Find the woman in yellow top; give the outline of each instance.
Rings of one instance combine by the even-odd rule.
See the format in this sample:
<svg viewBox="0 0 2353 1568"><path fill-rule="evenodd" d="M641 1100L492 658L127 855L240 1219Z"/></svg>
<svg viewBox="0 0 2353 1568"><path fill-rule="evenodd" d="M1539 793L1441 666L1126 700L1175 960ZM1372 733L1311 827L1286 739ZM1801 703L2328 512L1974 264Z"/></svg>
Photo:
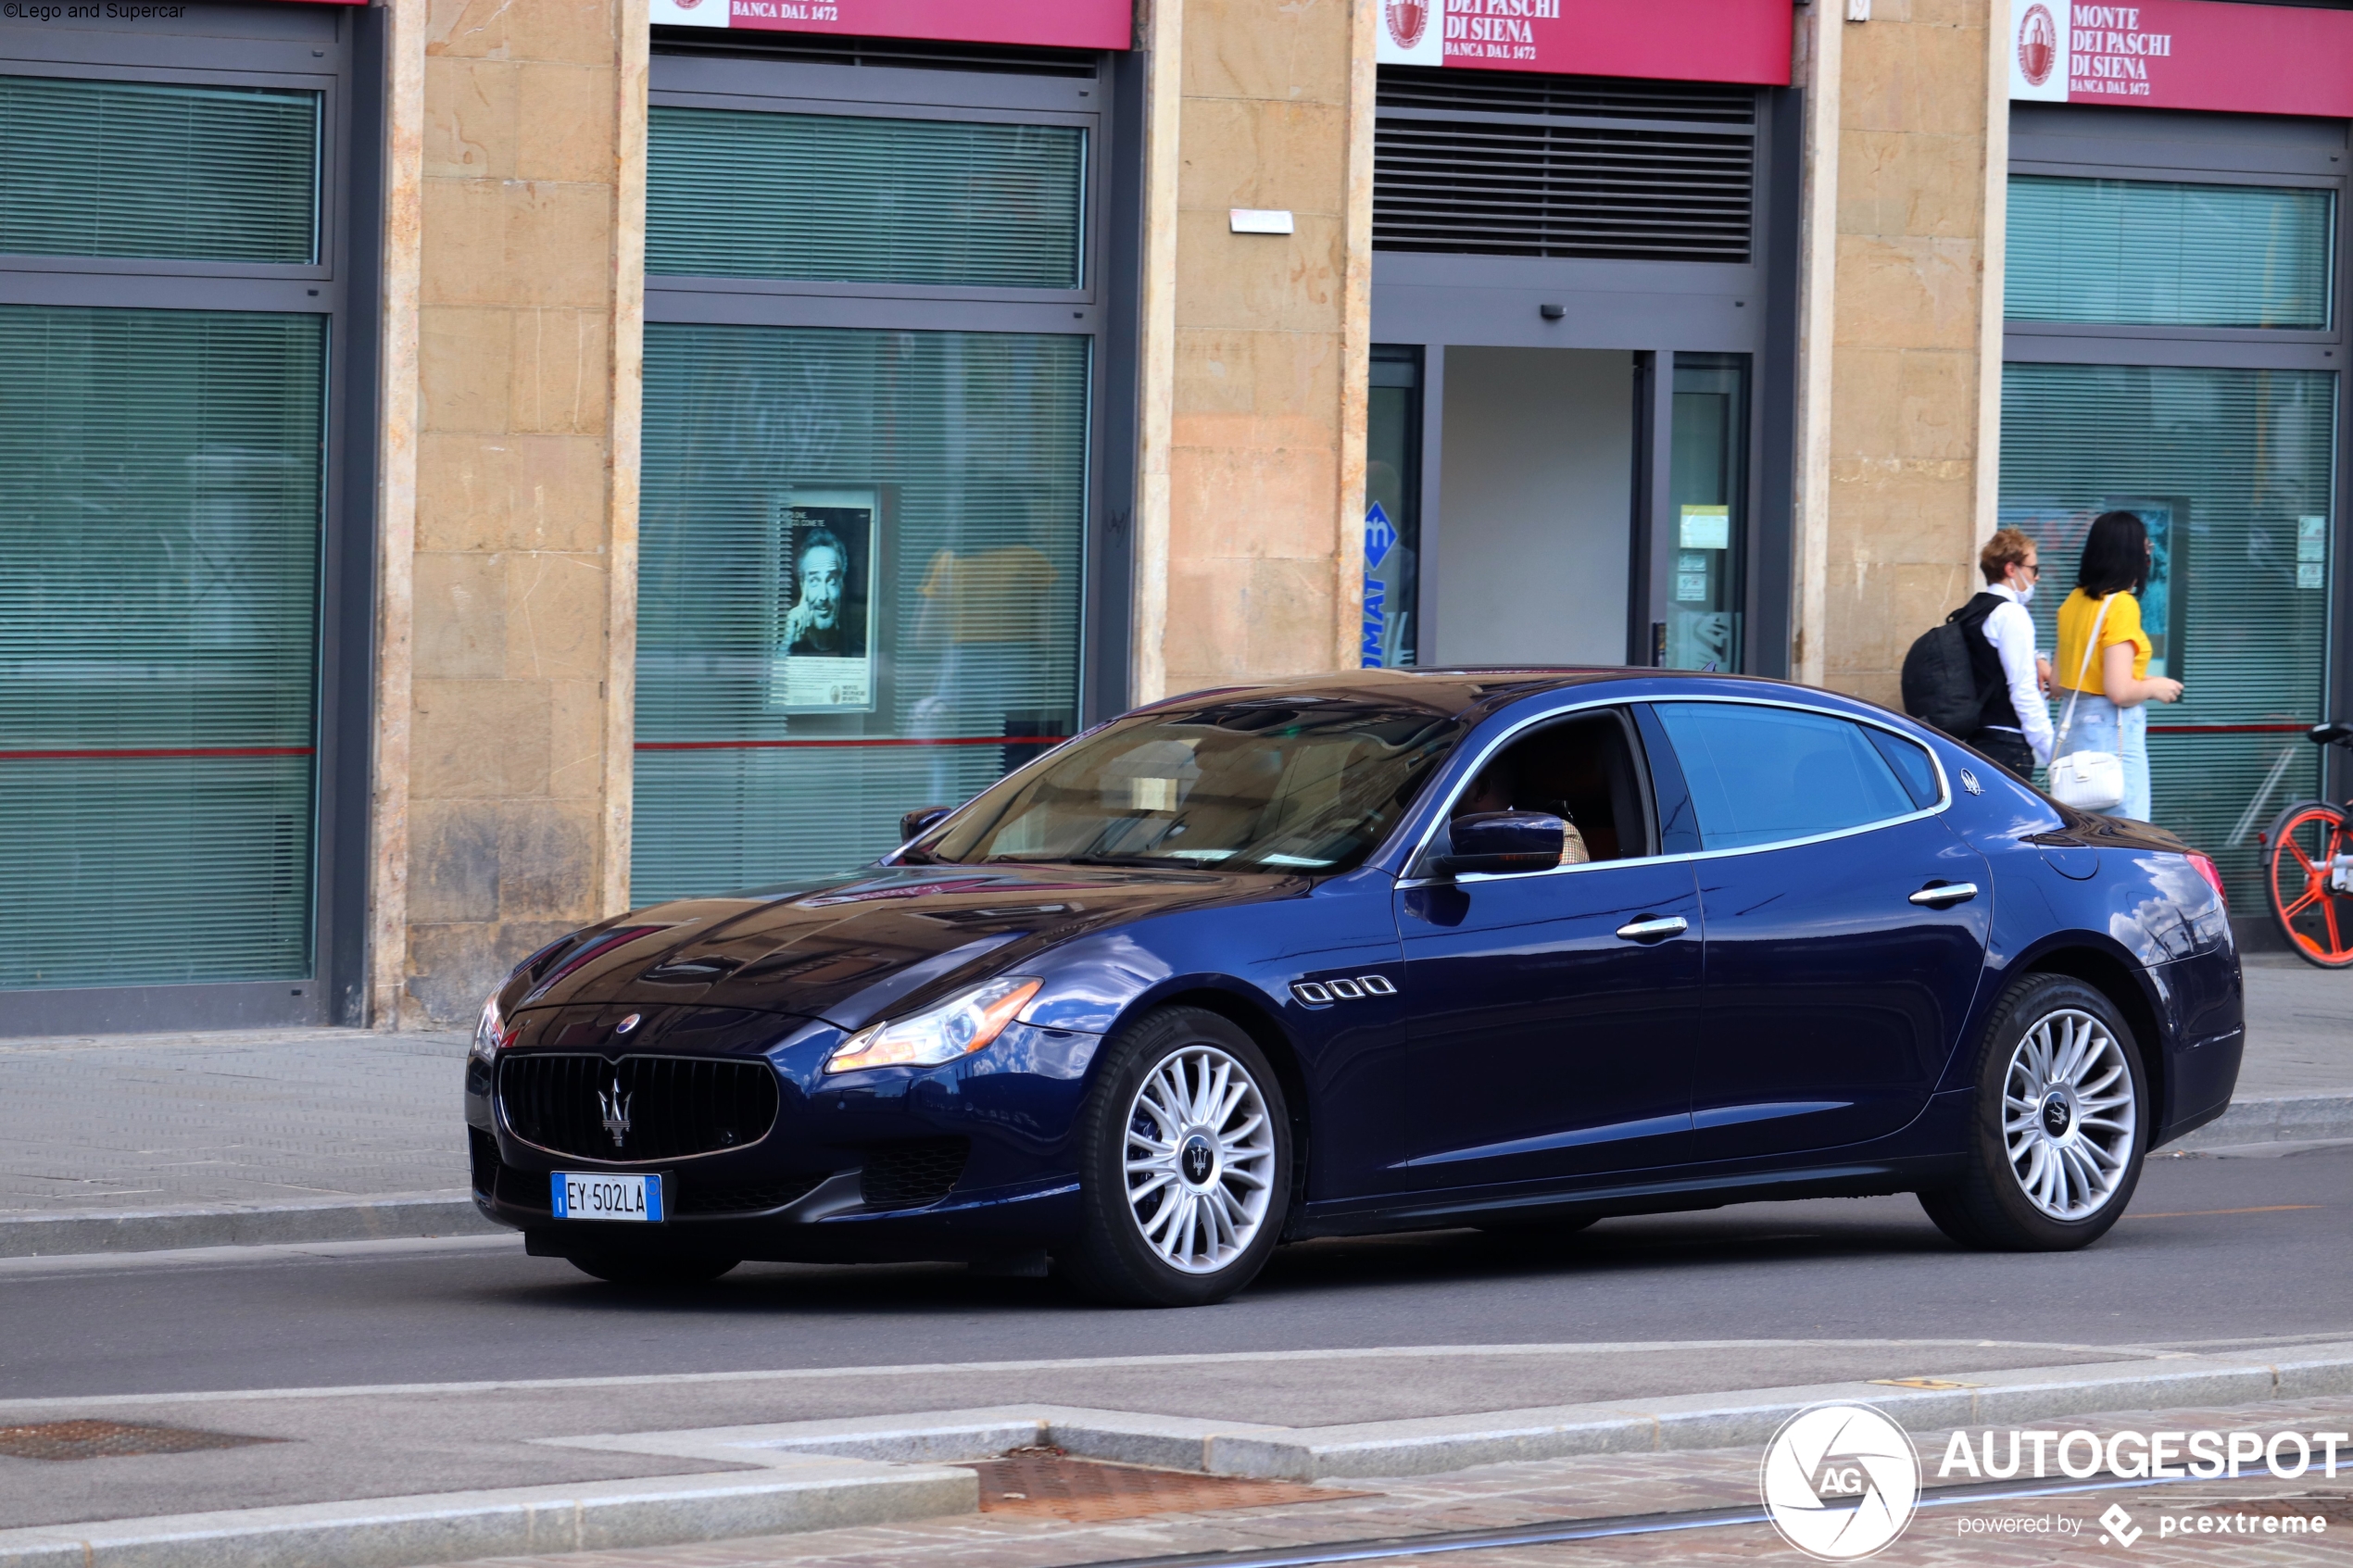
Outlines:
<svg viewBox="0 0 2353 1568"><path fill-rule="evenodd" d="M2076 589L2058 609L2054 672L2060 688L2054 696L2075 705L2071 725L2059 734L2054 755L2085 750L2112 752L2122 759L2126 792L2116 814L2144 821L2151 818L2152 796L2146 745L2146 702L2175 702L2183 689L2179 680L2147 674L2153 646L2142 624L2138 594L2145 585L2152 552L2143 520L2131 511L2109 511L2094 520L2082 553ZM2098 648L2089 646L2096 625Z"/></svg>

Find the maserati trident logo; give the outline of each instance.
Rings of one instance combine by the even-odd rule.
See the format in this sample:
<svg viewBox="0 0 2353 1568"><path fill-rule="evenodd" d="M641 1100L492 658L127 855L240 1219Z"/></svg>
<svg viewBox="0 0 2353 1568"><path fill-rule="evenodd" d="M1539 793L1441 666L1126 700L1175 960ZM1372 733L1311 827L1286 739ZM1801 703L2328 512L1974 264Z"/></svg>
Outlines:
<svg viewBox="0 0 2353 1568"><path fill-rule="evenodd" d="M598 1091L603 1128L611 1137L616 1149L623 1147L630 1126L629 1110L632 1097L623 1093L616 1074L609 1095L606 1091Z"/></svg>

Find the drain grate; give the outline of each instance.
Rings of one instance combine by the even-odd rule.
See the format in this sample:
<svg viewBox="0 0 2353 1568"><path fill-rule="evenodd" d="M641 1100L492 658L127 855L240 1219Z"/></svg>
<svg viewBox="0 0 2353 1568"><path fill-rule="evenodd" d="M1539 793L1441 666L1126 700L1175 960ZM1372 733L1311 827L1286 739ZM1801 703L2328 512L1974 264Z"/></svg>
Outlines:
<svg viewBox="0 0 2353 1568"><path fill-rule="evenodd" d="M101 1420L71 1420L27 1425L0 1426L0 1456L47 1461L73 1461L98 1458L178 1453L274 1442L283 1440L192 1429L125 1424Z"/></svg>
<svg viewBox="0 0 2353 1568"><path fill-rule="evenodd" d="M1172 1512L1188 1512L1320 1501L1370 1495L1317 1486L1147 1468L1075 1459L1056 1449L1014 1449L1002 1458L967 1465L979 1474L981 1512L1058 1519L1073 1523L1088 1523Z"/></svg>

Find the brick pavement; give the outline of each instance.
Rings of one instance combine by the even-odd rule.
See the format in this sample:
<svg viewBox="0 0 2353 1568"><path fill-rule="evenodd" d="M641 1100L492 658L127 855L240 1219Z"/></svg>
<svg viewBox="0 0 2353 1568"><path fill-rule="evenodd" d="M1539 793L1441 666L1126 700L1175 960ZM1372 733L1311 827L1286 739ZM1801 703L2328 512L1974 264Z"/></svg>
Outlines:
<svg viewBox="0 0 2353 1568"><path fill-rule="evenodd" d="M464 1035L317 1029L0 1040L0 1215L283 1203L429 1192L462 1195L468 1179L460 1106Z"/></svg>
<svg viewBox="0 0 2353 1568"><path fill-rule="evenodd" d="M1401 1481L1353 1480L1327 1486L1367 1495L1282 1507L1162 1516L1090 1524L984 1515L684 1547L485 1560L464 1568L1070 1568L1138 1557L1304 1545L1449 1531L1496 1529L1561 1519L1667 1513L1755 1505L1760 1452L1747 1449L1524 1462ZM1872 1561L1896 1568L2123 1562L2224 1567L2353 1562L2353 1452L2335 1479L2199 1481L2047 1499L1922 1509L1903 1538ZM1633 1568L1655 1563L1805 1562L1766 1525L1731 1525L1593 1540L1381 1559L1383 1563L1437 1568ZM2059 1430L2353 1430L2353 1398L2218 1410L2133 1412L2045 1422ZM2331 1523L2321 1537L2212 1536L2160 1538L2160 1518L2259 1507L2324 1513ZM1962 1520L2014 1516L2071 1520L2079 1532L2007 1538L1962 1533ZM2120 1500L2145 1533L2130 1552L2100 1543L2097 1515ZM1914 1433L1931 1487L1950 1432Z"/></svg>

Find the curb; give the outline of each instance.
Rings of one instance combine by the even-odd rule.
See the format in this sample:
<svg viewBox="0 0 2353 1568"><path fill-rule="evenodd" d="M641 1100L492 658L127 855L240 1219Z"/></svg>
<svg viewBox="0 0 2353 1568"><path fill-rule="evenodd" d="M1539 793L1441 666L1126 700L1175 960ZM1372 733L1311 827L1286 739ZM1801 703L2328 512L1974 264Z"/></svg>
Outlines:
<svg viewBox="0 0 2353 1568"><path fill-rule="evenodd" d="M2172 1353L2138 1361L1980 1373L1923 1388L1872 1383L1827 1384L1304 1429L1051 1406L1021 1406L749 1426L536 1439L551 1447L750 1466L750 1471L281 1507L0 1531L0 1568L408 1568L494 1557L670 1546L976 1513L977 1474L950 1462L987 1458L1026 1444L1050 1443L1086 1457L1232 1475L1296 1480L1406 1478L1529 1460L1761 1445L1793 1412L1824 1402L1871 1402L1915 1432L2124 1411L2222 1406L2353 1393L2353 1341L2304 1346L2276 1362Z"/></svg>
<svg viewBox="0 0 2353 1568"><path fill-rule="evenodd" d="M0 1568L406 1568L492 1557L693 1544L731 1538L891 1523L977 1511L977 1474L968 1469L915 1469L819 1459L757 1474L715 1474L373 1499L0 1531Z"/></svg>
<svg viewBox="0 0 2353 1568"><path fill-rule="evenodd" d="M35 1213L0 1217L0 1258L154 1251L220 1246L248 1246L510 1233L483 1218L469 1194L461 1191L384 1195L360 1199L331 1199L296 1204L119 1211Z"/></svg>
<svg viewBox="0 0 2353 1568"><path fill-rule="evenodd" d="M2222 1116L2167 1148L2190 1150L2284 1142L2321 1141L2353 1138L2353 1093L2332 1093L2236 1098Z"/></svg>
<svg viewBox="0 0 2353 1568"><path fill-rule="evenodd" d="M2278 1361L2171 1354L2133 1361L1969 1374L1925 1389L1861 1381L1308 1428L1297 1428L1038 1405L689 1431L541 1439L551 1446L759 1463L767 1456L822 1453L884 1462L933 1463L980 1457L1027 1444L1053 1445L1081 1457L1248 1477L1303 1481L1429 1476L1498 1462L1761 1445L1791 1416L1815 1404L1872 1403L1914 1431L2024 1422L2105 1411L2210 1407L2353 1394L2353 1341L2300 1347Z"/></svg>

